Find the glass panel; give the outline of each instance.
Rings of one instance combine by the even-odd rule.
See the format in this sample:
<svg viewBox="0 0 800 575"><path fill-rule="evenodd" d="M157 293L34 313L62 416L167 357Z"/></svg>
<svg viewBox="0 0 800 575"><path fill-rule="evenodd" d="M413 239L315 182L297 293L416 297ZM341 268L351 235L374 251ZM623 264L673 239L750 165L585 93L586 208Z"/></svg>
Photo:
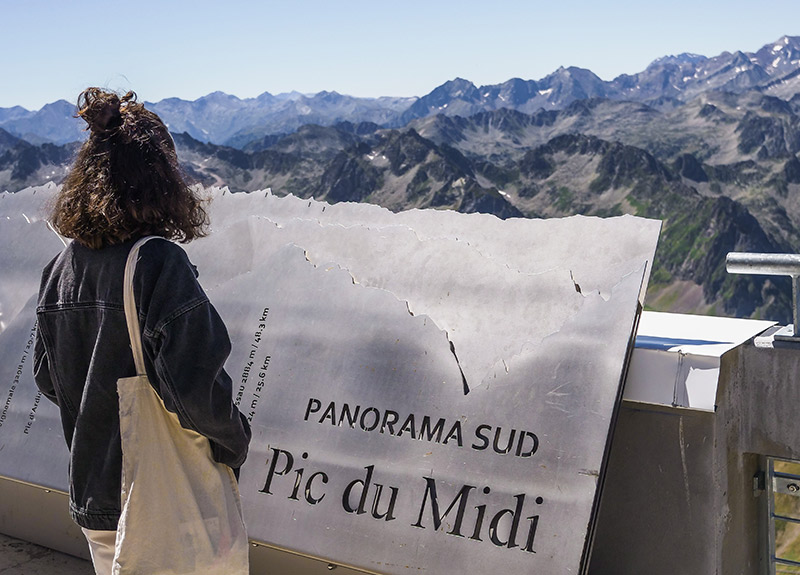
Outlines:
<svg viewBox="0 0 800 575"><path fill-rule="evenodd" d="M800 523L789 522L778 519L774 519L775 551L775 557L800 563ZM775 567L781 566L779 563ZM792 573L795 571L788 571L787 572Z"/></svg>
<svg viewBox="0 0 800 575"><path fill-rule="evenodd" d="M795 495L782 493L774 493L774 515L800 519L800 497Z"/></svg>
<svg viewBox="0 0 800 575"><path fill-rule="evenodd" d="M776 562L776 567L775 571L776 575L800 574L800 567L791 565L784 565Z"/></svg>

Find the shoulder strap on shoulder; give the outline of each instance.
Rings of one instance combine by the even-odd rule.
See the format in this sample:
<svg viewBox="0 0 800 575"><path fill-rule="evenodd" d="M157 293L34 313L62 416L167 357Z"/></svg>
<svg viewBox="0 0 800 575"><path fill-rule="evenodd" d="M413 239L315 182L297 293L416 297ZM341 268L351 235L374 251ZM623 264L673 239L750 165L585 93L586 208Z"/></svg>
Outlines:
<svg viewBox="0 0 800 575"><path fill-rule="evenodd" d="M134 244L129 253L126 264L124 274L124 288L123 299L127 325L130 341L137 373L137 375L146 375L141 340L141 334L133 287L133 279L138 260L138 254L142 245L153 239L160 238L160 236L147 236L139 240Z"/></svg>

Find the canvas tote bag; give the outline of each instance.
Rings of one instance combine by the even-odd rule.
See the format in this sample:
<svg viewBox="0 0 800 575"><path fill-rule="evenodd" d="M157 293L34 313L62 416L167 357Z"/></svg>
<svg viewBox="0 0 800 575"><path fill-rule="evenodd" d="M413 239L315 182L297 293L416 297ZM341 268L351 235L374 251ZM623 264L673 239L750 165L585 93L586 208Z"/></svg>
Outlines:
<svg viewBox="0 0 800 575"><path fill-rule="evenodd" d="M137 375L117 381L120 410L120 424L123 459L122 486L122 511L117 533L115 554L112 573L116 575L170 575L187 574L218 575L246 575L248 571L248 545L236 480L230 468L213 460L209 442L204 436L182 427L176 415L166 410L164 404L151 385L145 372L139 323L132 286L139 248L153 236L138 241L130 252L124 274L124 306Z"/></svg>

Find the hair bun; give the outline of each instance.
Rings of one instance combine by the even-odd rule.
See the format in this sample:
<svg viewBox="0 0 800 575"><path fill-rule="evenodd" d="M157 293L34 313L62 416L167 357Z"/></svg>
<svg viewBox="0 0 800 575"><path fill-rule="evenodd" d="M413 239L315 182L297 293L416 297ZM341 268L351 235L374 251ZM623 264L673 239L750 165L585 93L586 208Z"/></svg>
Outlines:
<svg viewBox="0 0 800 575"><path fill-rule="evenodd" d="M81 93L78 99L78 111L77 116L85 120L92 133L102 136L111 135L115 129L122 125L122 117L120 108L121 100L116 94L104 91L99 88L88 88Z"/></svg>

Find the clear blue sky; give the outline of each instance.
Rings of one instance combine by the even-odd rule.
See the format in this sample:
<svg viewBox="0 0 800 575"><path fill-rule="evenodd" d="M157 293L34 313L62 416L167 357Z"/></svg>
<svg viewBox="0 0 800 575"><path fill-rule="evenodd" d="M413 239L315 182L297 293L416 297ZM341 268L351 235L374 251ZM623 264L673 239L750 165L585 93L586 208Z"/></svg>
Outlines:
<svg viewBox="0 0 800 575"><path fill-rule="evenodd" d="M33 110L58 99L73 101L82 89L92 84L118 90L135 89L142 100L155 101L168 97L193 99L218 90L244 98L295 90L306 93L330 90L356 96L422 96L449 79L462 76L478 85L499 83L513 77L538 80L562 66L584 66L608 81L622 73L637 73L659 56L688 52L713 56L725 51L753 51L786 35L800 35L800 0L672 0L668 2L599 0L404 0L400 1L318 0L247 1L239 0L141 0L134 2L63 0L0 0L1 52L0 108L20 105Z"/></svg>

